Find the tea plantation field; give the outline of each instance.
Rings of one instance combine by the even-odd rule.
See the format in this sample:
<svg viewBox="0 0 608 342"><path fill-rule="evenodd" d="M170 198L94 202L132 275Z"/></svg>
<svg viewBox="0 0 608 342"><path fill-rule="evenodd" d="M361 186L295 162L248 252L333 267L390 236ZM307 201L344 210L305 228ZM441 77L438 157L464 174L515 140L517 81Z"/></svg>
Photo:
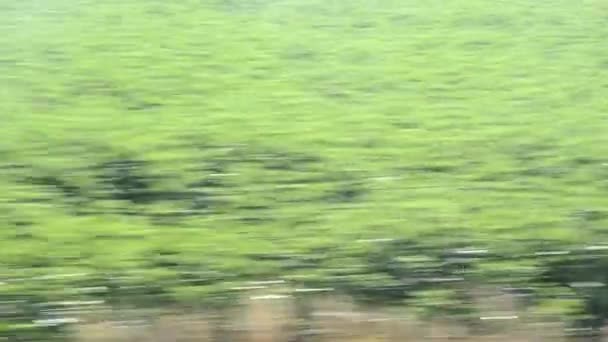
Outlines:
<svg viewBox="0 0 608 342"><path fill-rule="evenodd" d="M605 1L361 0L129 0L9 0L0 2L0 297L26 304L97 297L110 301L146 303L204 302L245 281L282 279L301 286L327 286L383 301L417 303L418 294L446 294L429 290L455 286L428 278L460 276L464 282L537 286L552 293L571 292L569 275L585 281L608 281L608 262L601 252L608 237L608 6ZM557 310L583 311L567 296L551 296ZM584 259L585 270L562 271ZM8 317L6 326L27 320Z"/></svg>

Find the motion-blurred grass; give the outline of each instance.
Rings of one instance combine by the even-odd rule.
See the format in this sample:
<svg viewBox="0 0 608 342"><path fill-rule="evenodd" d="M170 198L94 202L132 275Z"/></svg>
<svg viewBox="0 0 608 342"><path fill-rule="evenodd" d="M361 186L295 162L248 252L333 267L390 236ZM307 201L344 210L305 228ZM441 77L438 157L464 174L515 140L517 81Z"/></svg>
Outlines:
<svg viewBox="0 0 608 342"><path fill-rule="evenodd" d="M386 270L368 268L371 239L415 240L425 245L447 246L454 242L506 253L532 253L538 250L605 242L608 219L608 54L608 5L599 0L577 2L560 0L492 2L477 0L437 1L198 0L158 1L19 0L0 3L0 111L3 137L0 141L0 218L0 262L5 292L63 298L68 288L94 285L114 274L134 272L169 300L190 300L243 280L276 278L325 280L327 275L342 272L362 286L384 276ZM486 265L490 269L535 269L537 262L513 261ZM41 276L87 274L39 284L22 280Z"/></svg>

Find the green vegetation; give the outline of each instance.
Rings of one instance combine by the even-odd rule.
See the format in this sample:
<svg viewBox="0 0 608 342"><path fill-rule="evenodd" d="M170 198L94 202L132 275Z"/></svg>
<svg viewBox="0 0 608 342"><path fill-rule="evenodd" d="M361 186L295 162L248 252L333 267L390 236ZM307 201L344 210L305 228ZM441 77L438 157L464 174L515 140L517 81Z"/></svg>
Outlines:
<svg viewBox="0 0 608 342"><path fill-rule="evenodd" d="M387 303L420 302L409 298L439 297L451 307L467 298L450 282L420 282L420 278L462 278L466 282L540 287L540 292L557 293L573 281L608 281L608 264L601 248L582 249L585 245L606 242L608 230L608 6L601 0L577 2L563 0L492 2L477 0L438 1L368 0L187 0L171 1L13 0L0 3L0 111L3 137L0 141L0 295L4 300L19 299L25 313L36 303L97 297L110 301L155 304L212 300L243 281L281 278L302 285L327 285ZM587 313L604 314L607 303L603 288L593 288L594 295L568 295L588 302ZM570 251L542 256L545 251Z"/></svg>

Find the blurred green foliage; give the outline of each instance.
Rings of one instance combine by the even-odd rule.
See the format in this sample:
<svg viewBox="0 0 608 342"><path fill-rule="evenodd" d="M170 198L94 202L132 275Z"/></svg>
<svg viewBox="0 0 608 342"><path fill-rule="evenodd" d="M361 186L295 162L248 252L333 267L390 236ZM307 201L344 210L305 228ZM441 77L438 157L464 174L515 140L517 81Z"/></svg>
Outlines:
<svg viewBox="0 0 608 342"><path fill-rule="evenodd" d="M372 301L420 306L422 311L467 307L459 282L534 289L532 304L542 312L588 314L603 320L608 304L605 288L577 289L564 300L554 289L570 289L573 282L607 282L606 255L597 249L581 250L585 245L605 243L608 219L608 120L607 6L602 0L489 3L481 0L438 1L200 0L161 1L21 0L0 3L0 110L3 128L0 144L0 301L25 303L0 328L29 329L30 322L45 313L31 305L48 301L102 299L117 305L157 305L167 303L213 303L231 298L230 288L244 281L281 278L298 285L331 286ZM480 248L488 253L461 253Z"/></svg>

